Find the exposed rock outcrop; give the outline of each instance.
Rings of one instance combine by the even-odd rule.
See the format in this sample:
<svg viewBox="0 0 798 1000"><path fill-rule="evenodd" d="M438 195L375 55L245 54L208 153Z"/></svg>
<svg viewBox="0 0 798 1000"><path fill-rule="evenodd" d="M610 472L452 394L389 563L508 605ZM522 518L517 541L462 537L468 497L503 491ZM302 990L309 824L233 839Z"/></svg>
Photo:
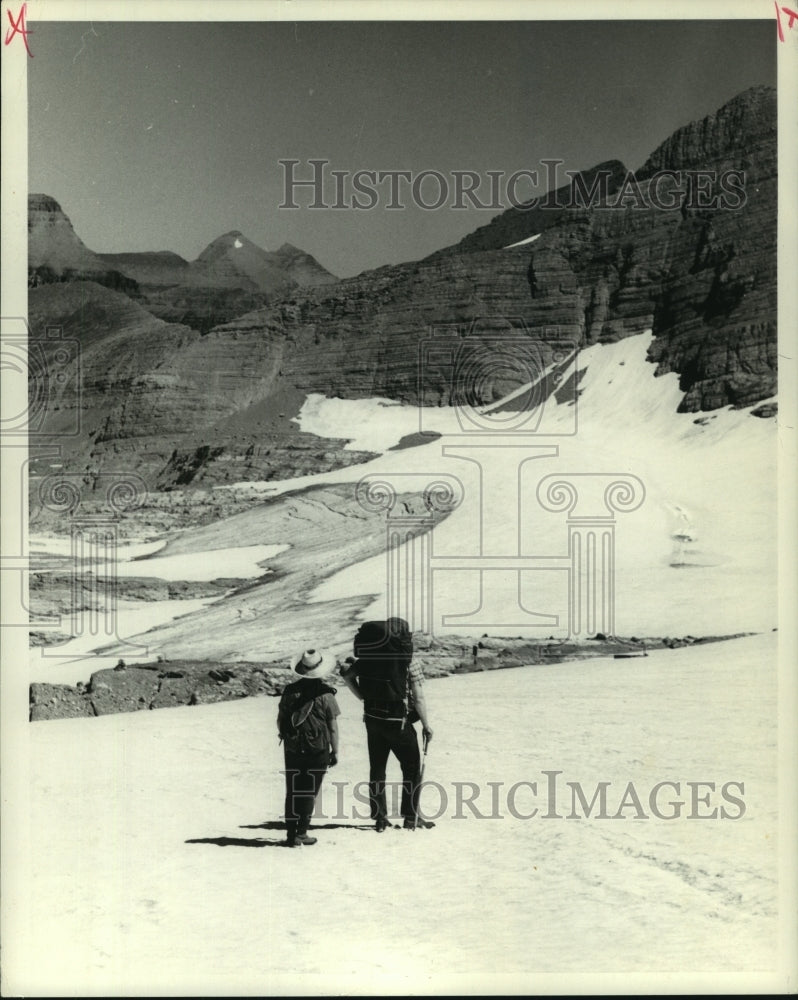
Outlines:
<svg viewBox="0 0 798 1000"><path fill-rule="evenodd" d="M128 666L96 671L86 686L32 684L30 691L30 721L36 721L212 703L262 695L277 696L293 678L283 661L212 664L206 661L176 660L134 667ZM428 678L524 666L542 666L659 648L675 649L687 645L731 639L740 636L729 636L641 639L619 639L605 638L583 642L571 642L485 637L477 641L457 636L442 638L420 635L414 637L415 660ZM343 681L334 673L332 683L342 687Z"/></svg>
<svg viewBox="0 0 798 1000"><path fill-rule="evenodd" d="M187 600L201 598L220 597L243 586L251 584L251 579L235 578L220 578L210 581L178 580L168 580L143 575L139 577L112 577L110 584L112 594L118 600L145 601ZM71 574L34 572L29 576L29 609L35 615L71 614L94 606L96 583L92 578L81 576L74 578Z"/></svg>
<svg viewBox="0 0 798 1000"><path fill-rule="evenodd" d="M137 283L87 248L75 232L70 221L56 200L46 194L30 194L28 201L28 253L29 287L35 287L41 284L87 279L133 294L137 289Z"/></svg>
<svg viewBox="0 0 798 1000"><path fill-rule="evenodd" d="M77 687L51 684L32 684L30 691L30 721L83 716L96 716L152 709L212 703L262 694L277 694L285 686L287 673L284 665L250 663L216 666L207 662L177 661L167 663L120 667L95 671L88 684Z"/></svg>

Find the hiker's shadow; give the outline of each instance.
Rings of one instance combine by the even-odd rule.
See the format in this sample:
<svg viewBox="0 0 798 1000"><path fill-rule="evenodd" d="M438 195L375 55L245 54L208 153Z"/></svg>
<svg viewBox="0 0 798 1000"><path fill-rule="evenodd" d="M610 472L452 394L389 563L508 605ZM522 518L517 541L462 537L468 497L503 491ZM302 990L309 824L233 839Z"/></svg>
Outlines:
<svg viewBox="0 0 798 1000"><path fill-rule="evenodd" d="M224 836L219 837L197 838L186 839L185 843L190 844L211 844L216 846L225 847L233 846L240 847L253 847L257 848L268 847L287 847L287 842L285 839L279 840L260 838L244 838Z"/></svg>
<svg viewBox="0 0 798 1000"><path fill-rule="evenodd" d="M367 831L374 831L374 821L361 823L325 822L315 822L311 820L309 830L325 830L348 829ZM285 821L275 820L271 820L259 824L243 825L239 828L243 829L285 830Z"/></svg>
<svg viewBox="0 0 798 1000"><path fill-rule="evenodd" d="M221 836L217 837L195 838L186 839L185 844L209 844L221 847L245 847L252 848L275 847L288 847L285 836L281 839L257 837L252 838ZM367 825L352 823L312 823L310 830L352 829L370 831L374 829L373 824ZM267 830L273 830L285 833L285 822L277 820L271 820L260 824L242 825L240 829Z"/></svg>

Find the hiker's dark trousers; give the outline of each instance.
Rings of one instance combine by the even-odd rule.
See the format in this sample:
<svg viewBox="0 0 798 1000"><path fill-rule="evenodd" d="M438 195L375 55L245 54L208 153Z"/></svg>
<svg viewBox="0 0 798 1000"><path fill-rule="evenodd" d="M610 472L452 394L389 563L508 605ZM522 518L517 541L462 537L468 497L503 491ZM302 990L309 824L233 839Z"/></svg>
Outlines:
<svg viewBox="0 0 798 1000"><path fill-rule="evenodd" d="M311 753L300 754L284 749L286 790L285 803L285 817L288 836L302 835L307 832L314 809L315 800L330 762L329 751L325 750Z"/></svg>
<svg viewBox="0 0 798 1000"><path fill-rule="evenodd" d="M387 808L385 787L387 762L391 752L395 755L401 766L402 778L401 815L407 819L415 818L418 806L420 771L420 753L416 732L411 724L398 721L380 720L365 715L370 765L370 778L369 785L371 817L376 820L387 818Z"/></svg>

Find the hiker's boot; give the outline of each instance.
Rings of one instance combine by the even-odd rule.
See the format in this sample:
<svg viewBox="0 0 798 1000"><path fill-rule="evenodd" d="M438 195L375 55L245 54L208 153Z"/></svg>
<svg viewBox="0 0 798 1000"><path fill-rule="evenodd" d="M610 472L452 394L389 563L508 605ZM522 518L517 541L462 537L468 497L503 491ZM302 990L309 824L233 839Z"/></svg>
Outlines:
<svg viewBox="0 0 798 1000"><path fill-rule="evenodd" d="M317 843L317 838L310 836L306 833L298 833L293 840L293 842L289 841L289 846L295 847L298 846L310 846Z"/></svg>
<svg viewBox="0 0 798 1000"><path fill-rule="evenodd" d="M433 822L419 817L416 818L408 817L404 819L403 827L405 830L426 829L433 828L436 824Z"/></svg>

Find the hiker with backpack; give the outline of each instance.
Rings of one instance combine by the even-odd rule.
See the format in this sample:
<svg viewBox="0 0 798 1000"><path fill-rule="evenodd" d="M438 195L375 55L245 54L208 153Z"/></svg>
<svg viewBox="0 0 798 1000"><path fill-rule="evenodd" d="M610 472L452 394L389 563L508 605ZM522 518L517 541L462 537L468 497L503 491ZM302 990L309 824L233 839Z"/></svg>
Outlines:
<svg viewBox="0 0 798 1000"><path fill-rule="evenodd" d="M425 747L432 737L423 690L423 673L418 665L412 663L413 645L408 623L404 619L392 618L385 621L366 622L359 629L354 641L355 658L349 658L341 674L350 690L363 702L370 764L369 787L370 809L378 833L393 825L388 819L385 787L387 763L391 752L398 759L402 773L401 813L405 830L433 828L434 823L423 819L418 812L422 767L417 735L413 723L421 720Z"/></svg>
<svg viewBox="0 0 798 1000"><path fill-rule="evenodd" d="M291 659L291 669L299 678L284 689L278 708L278 730L284 749L286 792L285 801L285 815L288 847L312 846L318 839L307 834L316 799L327 769L337 764L339 707L335 697L336 689L323 681L336 667L336 660L330 653L310 648Z"/></svg>

